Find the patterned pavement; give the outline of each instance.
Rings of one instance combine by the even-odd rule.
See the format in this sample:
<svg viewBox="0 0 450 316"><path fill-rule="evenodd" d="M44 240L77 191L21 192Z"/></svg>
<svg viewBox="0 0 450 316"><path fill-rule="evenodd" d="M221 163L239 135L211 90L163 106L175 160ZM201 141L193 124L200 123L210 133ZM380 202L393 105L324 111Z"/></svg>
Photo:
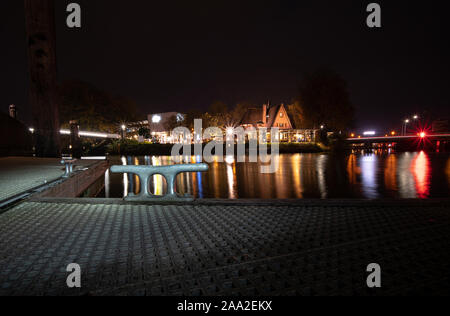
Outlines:
<svg viewBox="0 0 450 316"><path fill-rule="evenodd" d="M64 173L64 166L60 164L61 159L38 158L26 157L9 157L7 158L0 158L0 201L8 199L45 184L53 181L61 177ZM78 160L77 165L81 167L87 167L99 161L96 160Z"/></svg>
<svg viewBox="0 0 450 316"><path fill-rule="evenodd" d="M47 159L10 157L8 158L0 158L0 201L4 200L39 186L57 179L64 174L63 166L59 163L61 159Z"/></svg>
<svg viewBox="0 0 450 316"><path fill-rule="evenodd" d="M379 295L450 294L450 201L418 202L309 202L221 203L196 203L184 205L142 205L121 203L81 202L75 200L63 202L24 202L0 216L0 295L185 295L189 296L210 295L251 295L261 296L284 295ZM69 289L66 285L66 266L71 263L78 263L82 270L82 289ZM379 263L382 269L382 289L367 289L367 265L371 263Z"/></svg>

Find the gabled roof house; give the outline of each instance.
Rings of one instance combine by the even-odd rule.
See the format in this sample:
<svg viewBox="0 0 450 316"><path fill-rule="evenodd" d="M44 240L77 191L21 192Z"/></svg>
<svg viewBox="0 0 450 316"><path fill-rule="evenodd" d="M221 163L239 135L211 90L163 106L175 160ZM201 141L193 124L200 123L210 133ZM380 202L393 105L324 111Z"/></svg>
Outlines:
<svg viewBox="0 0 450 316"><path fill-rule="evenodd" d="M287 111L283 104L276 106L269 106L265 104L260 108L252 108L248 109L241 120L240 125L244 127L266 128L268 129L273 128L277 128L281 130L289 130L294 128Z"/></svg>

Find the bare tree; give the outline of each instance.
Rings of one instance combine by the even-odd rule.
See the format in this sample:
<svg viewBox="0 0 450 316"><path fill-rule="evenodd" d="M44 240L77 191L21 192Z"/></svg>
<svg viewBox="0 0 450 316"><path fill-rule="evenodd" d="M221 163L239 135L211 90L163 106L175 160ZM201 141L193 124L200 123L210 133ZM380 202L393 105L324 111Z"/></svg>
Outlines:
<svg viewBox="0 0 450 316"><path fill-rule="evenodd" d="M33 111L35 134L36 132L36 155L39 157L58 157L60 154L59 113L58 103L56 69L56 46L54 0L25 0L25 11L30 77L30 101Z"/></svg>

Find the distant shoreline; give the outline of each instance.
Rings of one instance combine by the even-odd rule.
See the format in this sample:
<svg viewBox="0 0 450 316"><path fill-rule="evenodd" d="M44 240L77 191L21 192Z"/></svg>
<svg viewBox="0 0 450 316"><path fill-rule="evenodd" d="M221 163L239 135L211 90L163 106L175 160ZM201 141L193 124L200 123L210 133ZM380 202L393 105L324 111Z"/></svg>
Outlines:
<svg viewBox="0 0 450 316"><path fill-rule="evenodd" d="M135 156L152 155L170 156L172 152L173 144L151 144L129 143L123 142L125 143L118 143L108 146L107 151L107 155L131 155ZM279 146L279 154L300 153L318 153L327 152L329 149L319 144L311 143L281 143ZM248 154L248 144L246 144L246 154ZM191 152L194 153L194 145L192 145ZM237 153L237 145L235 145L234 152ZM267 148L270 154L270 143ZM226 149L224 144L224 153L226 153ZM203 144L203 148L207 145Z"/></svg>

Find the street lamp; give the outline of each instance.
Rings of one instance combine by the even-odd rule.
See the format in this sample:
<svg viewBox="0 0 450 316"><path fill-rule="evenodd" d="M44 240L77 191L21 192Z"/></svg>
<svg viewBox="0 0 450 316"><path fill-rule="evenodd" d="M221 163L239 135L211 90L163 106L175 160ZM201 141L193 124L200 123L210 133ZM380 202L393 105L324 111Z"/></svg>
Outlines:
<svg viewBox="0 0 450 316"><path fill-rule="evenodd" d="M126 138L125 137L126 126L124 125L121 126L122 134L122 139Z"/></svg>
<svg viewBox="0 0 450 316"><path fill-rule="evenodd" d="M404 126L402 127L403 129L403 136L406 136L407 132L407 126L410 122L409 118L408 120L407 118L404 122Z"/></svg>

